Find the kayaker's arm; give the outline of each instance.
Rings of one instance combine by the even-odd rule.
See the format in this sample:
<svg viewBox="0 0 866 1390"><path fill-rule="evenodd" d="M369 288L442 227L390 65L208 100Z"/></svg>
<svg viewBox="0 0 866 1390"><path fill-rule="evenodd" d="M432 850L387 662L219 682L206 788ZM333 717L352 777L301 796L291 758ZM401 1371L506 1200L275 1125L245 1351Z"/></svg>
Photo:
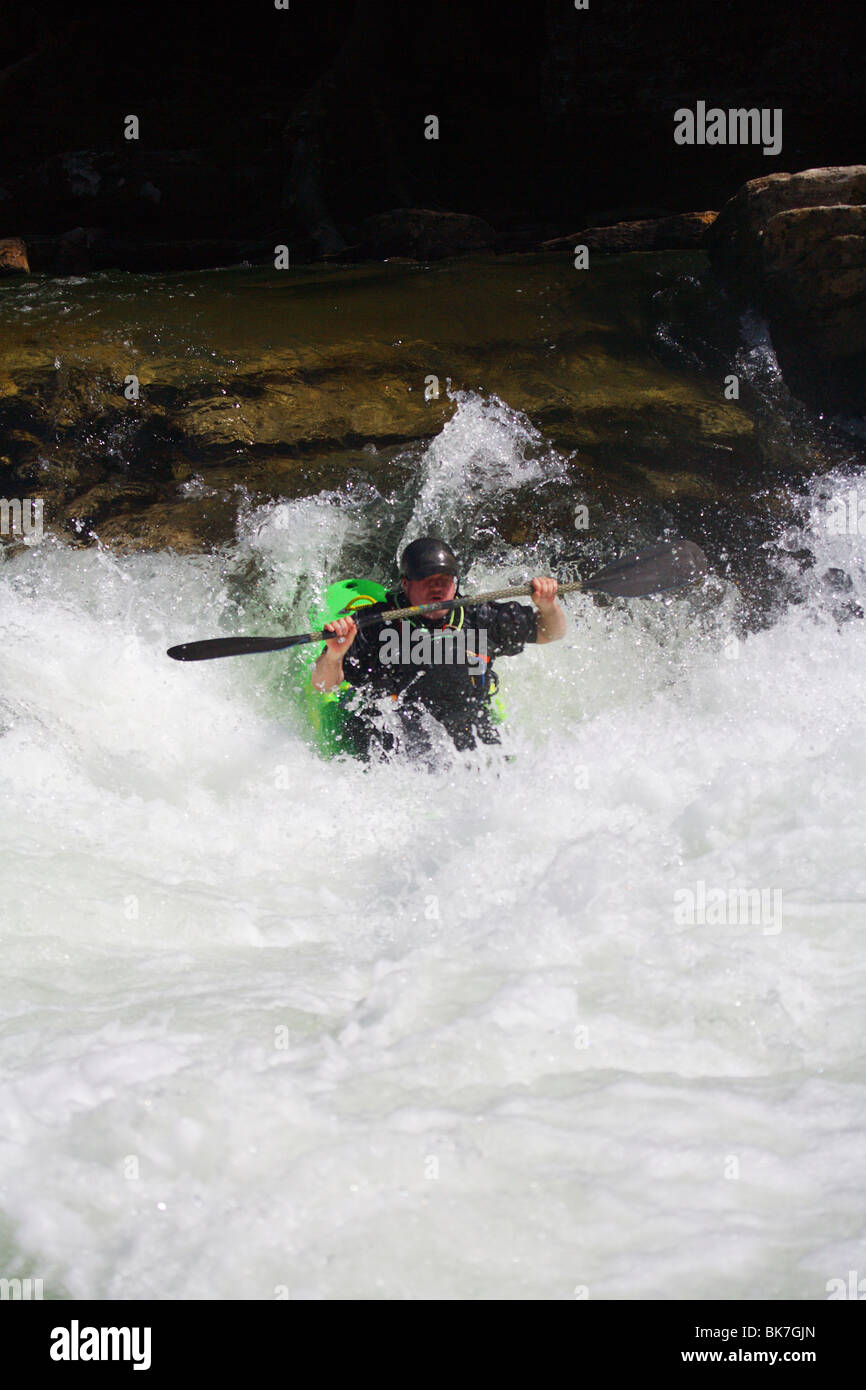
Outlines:
<svg viewBox="0 0 866 1390"><path fill-rule="evenodd" d="M314 688L326 693L338 688L344 679L343 668L343 658L357 635L358 627L352 618L342 618L326 624L322 630L335 633L334 639L326 642L325 649L318 658L312 670L312 681Z"/></svg>
<svg viewBox="0 0 866 1390"><path fill-rule="evenodd" d="M531 581L533 601L538 611L537 622L537 644L545 644L562 638L566 632L566 614L556 599L557 583L556 579L539 577Z"/></svg>

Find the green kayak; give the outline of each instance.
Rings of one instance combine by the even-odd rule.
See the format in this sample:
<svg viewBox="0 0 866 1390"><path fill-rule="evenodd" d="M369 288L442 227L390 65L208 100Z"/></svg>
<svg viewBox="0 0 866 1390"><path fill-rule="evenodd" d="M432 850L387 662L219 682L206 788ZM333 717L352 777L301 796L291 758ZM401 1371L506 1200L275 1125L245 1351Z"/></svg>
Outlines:
<svg viewBox="0 0 866 1390"><path fill-rule="evenodd" d="M322 649L317 645L304 655L309 668L305 674L304 685L305 706L317 747L322 755L329 758L344 753L354 754L356 750L344 729L344 700L352 688L345 680L336 690L326 693L314 689L311 678L312 668ZM322 606L310 614L311 630L316 631L344 614L386 600L387 589L374 580L348 579L331 584L326 591Z"/></svg>

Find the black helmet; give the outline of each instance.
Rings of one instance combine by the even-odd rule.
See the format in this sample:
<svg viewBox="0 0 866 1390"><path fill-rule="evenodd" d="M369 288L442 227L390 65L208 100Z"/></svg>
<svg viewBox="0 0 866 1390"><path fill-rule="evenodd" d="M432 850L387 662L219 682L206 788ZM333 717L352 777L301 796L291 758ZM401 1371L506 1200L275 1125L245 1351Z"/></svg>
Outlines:
<svg viewBox="0 0 866 1390"><path fill-rule="evenodd" d="M458 560L446 543L439 539L430 537L423 537L412 542L403 551L400 563L400 575L408 580L419 580L434 574L443 573L453 575L456 579L459 575L459 565Z"/></svg>

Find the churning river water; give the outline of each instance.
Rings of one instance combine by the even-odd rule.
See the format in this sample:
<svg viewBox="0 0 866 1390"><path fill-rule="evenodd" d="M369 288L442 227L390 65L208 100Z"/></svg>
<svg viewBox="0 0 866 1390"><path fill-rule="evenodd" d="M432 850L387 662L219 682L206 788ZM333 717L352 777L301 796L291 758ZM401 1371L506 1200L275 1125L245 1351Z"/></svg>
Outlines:
<svg viewBox="0 0 866 1390"><path fill-rule="evenodd" d="M434 771L408 763L325 762L314 750L296 697L297 653L179 666L164 657L169 644L229 632L301 631L319 588L377 545L383 502L363 486L246 510L235 543L201 556L69 548L48 538L0 564L1 955L0 1266L7 1277L42 1277L47 1297L258 1299L824 1299L828 1281L866 1268L862 1195L866 1148L864 1057L866 881L866 623L866 552L857 526L842 527L858 480L840 471L803 484L797 517L773 542L766 562L790 597L750 627L731 579L717 575L679 596L605 604L570 596L565 640L498 663L509 712L501 751L443 758ZM557 473L556 451L539 451L530 422L506 404L466 391L445 429L424 449L400 518L404 541L436 523L459 531L466 488L499 497ZM470 563L463 591L522 582L557 565L552 549L496 543L491 558ZM791 557L807 547L816 563L804 572Z"/></svg>

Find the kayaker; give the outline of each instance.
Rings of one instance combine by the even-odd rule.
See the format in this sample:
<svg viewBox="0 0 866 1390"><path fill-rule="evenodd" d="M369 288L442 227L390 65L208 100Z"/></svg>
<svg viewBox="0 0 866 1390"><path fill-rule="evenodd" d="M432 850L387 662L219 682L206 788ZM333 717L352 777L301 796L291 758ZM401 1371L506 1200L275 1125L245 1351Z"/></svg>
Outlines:
<svg viewBox="0 0 866 1390"><path fill-rule="evenodd" d="M356 752L365 758L378 748L385 753L400 748L418 752L431 751L424 712L440 722L460 751L501 741L489 708L497 683L492 663L496 657L520 654L527 642L547 643L560 639L566 632L566 616L556 597L557 580L541 576L531 581L534 610L518 602L493 602L469 607L455 602L460 574L459 561L446 543L435 537L421 537L405 547L400 561L401 589L390 592L384 602L364 608L365 619L379 611L442 600L442 608L417 618L358 626L349 616L325 624L323 631L334 632L313 667L313 686L324 693L338 688L344 680L371 698L356 697L347 704L346 735ZM381 697L389 697L397 721L382 717Z"/></svg>

